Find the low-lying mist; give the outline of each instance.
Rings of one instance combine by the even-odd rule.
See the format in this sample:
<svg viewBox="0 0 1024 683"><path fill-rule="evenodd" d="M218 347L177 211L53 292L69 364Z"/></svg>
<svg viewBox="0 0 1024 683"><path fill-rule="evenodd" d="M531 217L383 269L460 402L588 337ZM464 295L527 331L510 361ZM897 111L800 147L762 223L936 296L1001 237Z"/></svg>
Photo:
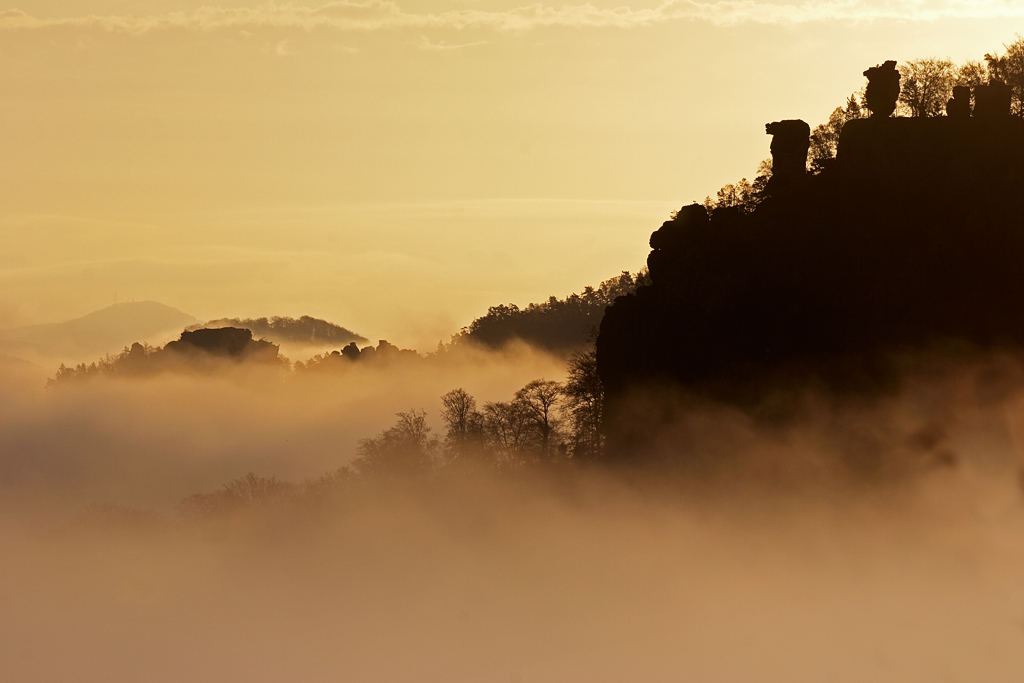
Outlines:
<svg viewBox="0 0 1024 683"><path fill-rule="evenodd" d="M354 458L357 442L391 424L397 411L427 410L429 423L438 430L439 395L460 386L484 400L502 400L531 379L564 375L564 362L519 344L500 354L469 349L432 362L397 362L383 366L353 364L338 372L289 373L276 364L221 362L219 371L167 372L141 377L97 377L44 390L45 379L8 373L0 399L0 493L7 502L77 507L94 501L167 510L188 494L212 489L249 471L290 479L313 477L342 466Z"/></svg>
<svg viewBox="0 0 1024 683"><path fill-rule="evenodd" d="M812 394L785 424L722 408L681 408L657 447L697 464L688 467L580 465L567 461L502 473L472 459L423 476L384 480L317 477L352 462L359 441L389 427L400 410L423 409L438 434L439 395L461 386L480 401L505 400L532 378L562 379L565 363L520 346L503 354L467 353L444 362L355 367L343 373L284 375L272 367L83 382L44 392L36 384L8 379L0 405L0 679L22 681L559 681L1016 681L1024 667L1024 512L1019 481L1024 420L1024 375L1015 359L1000 357L917 373L887 397L838 402ZM177 506L186 496L214 491L248 473L293 483L287 492L204 514Z"/></svg>

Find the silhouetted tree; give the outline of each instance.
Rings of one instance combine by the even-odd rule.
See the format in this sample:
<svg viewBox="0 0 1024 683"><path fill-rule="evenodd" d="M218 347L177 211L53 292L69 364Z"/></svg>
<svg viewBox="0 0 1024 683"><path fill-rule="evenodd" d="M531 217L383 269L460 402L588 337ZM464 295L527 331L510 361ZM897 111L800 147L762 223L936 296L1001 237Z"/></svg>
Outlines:
<svg viewBox="0 0 1024 683"><path fill-rule="evenodd" d="M574 354L568 364L568 378L562 389L565 400L564 408L569 424L573 458L592 459L599 458L603 447L602 423L604 394L603 386L597 371L597 355L595 347L585 351Z"/></svg>
<svg viewBox="0 0 1024 683"><path fill-rule="evenodd" d="M469 340L494 348L498 348L516 339L550 351L565 353L576 350L584 344L590 329L599 325L605 310L616 298L630 293L646 281L646 270L633 275L624 270L619 276L604 281L596 288L588 286L579 294L572 294L561 300L553 296L543 303L532 303L522 309L514 304L504 304L490 307L486 315L476 319L455 338L452 343Z"/></svg>
<svg viewBox="0 0 1024 683"><path fill-rule="evenodd" d="M766 159L759 163L753 184L743 177L737 184L728 184L719 189L714 200L709 196L705 198L703 205L710 211L715 209L736 207L743 213L751 213L765 197L767 186L772 174L772 159ZM678 212L671 212L670 217L674 219Z"/></svg>
<svg viewBox="0 0 1024 683"><path fill-rule="evenodd" d="M461 387L448 392L441 397L442 406L440 414L446 425L445 445L451 459L460 459L482 448L483 428L483 415L476 410L476 400Z"/></svg>
<svg viewBox="0 0 1024 683"><path fill-rule="evenodd" d="M556 409L562 399L562 385L555 381L540 379L530 382L515 393L515 401L521 403L526 409L537 430L540 440L540 456L543 461L547 461L550 455L549 444L553 433L557 427Z"/></svg>
<svg viewBox="0 0 1024 683"><path fill-rule="evenodd" d="M358 447L359 456L352 464L358 474L376 478L391 479L425 474L435 467L439 448L438 440L430 435L431 428L426 424L425 411L413 410L397 414L398 420L395 425L381 432L378 436L360 440Z"/></svg>
<svg viewBox="0 0 1024 683"><path fill-rule="evenodd" d="M499 467L516 473L528 458L531 444L536 434L533 418L528 408L520 401L513 400L509 402L487 402L483 410L485 432L488 446L496 458Z"/></svg>
<svg viewBox="0 0 1024 683"><path fill-rule="evenodd" d="M988 79L988 70L985 64L978 61L968 60L958 67L956 77L955 86L965 86L973 88L978 85L986 83Z"/></svg>
<svg viewBox="0 0 1024 683"><path fill-rule="evenodd" d="M183 499L178 506L179 511L188 515L200 515L219 514L257 504L261 504L281 499L295 491L295 484L272 477L263 477L250 472L244 476L223 485L221 489L208 493L194 494Z"/></svg>
<svg viewBox="0 0 1024 683"><path fill-rule="evenodd" d="M830 116L828 122L821 124L814 128L811 134L809 154L811 172L816 174L821 172L836 157L841 130L847 121L854 119L866 118L871 114L863 104L863 92L849 95L845 107L837 107Z"/></svg>
<svg viewBox="0 0 1024 683"><path fill-rule="evenodd" d="M987 54L985 56L989 79L999 79L1009 87L1011 95L1011 113L1016 116L1024 116L1024 38L1017 34L1015 40L1009 44L1004 44L1005 53L1001 55Z"/></svg>
<svg viewBox="0 0 1024 683"><path fill-rule="evenodd" d="M913 117L933 117L945 115L945 106L951 95L953 87L957 84L958 71L953 62L947 59L929 58L909 60L898 67L901 76L900 83L901 88L898 101L900 112Z"/></svg>
<svg viewBox="0 0 1024 683"><path fill-rule="evenodd" d="M359 477L352 467L346 465L317 477L307 479L302 485L302 492L308 499L321 499L351 487L358 482Z"/></svg>
<svg viewBox="0 0 1024 683"><path fill-rule="evenodd" d="M160 356L160 349L136 342L129 347L125 347L119 354L113 356L109 354L97 361L87 365L82 363L70 368L62 363L56 372L55 377L47 380L47 388L64 385L70 382L100 376L124 376L141 374L157 370Z"/></svg>

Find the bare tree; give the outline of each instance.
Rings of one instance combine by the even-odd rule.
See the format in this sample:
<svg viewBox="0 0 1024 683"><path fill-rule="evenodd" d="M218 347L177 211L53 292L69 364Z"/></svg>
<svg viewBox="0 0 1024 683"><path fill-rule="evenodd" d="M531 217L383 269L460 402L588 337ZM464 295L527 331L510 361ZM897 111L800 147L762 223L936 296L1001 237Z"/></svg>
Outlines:
<svg viewBox="0 0 1024 683"><path fill-rule="evenodd" d="M965 86L973 88L978 85L985 84L988 80L988 71L986 65L977 61L968 60L957 68L955 86Z"/></svg>
<svg viewBox="0 0 1024 683"><path fill-rule="evenodd" d="M934 117L943 115L954 86L957 82L958 71L951 60L934 58L922 58L908 61L898 67L901 77L901 88L898 102L902 113L915 117Z"/></svg>
<svg viewBox="0 0 1024 683"><path fill-rule="evenodd" d="M562 386L559 382L539 379L530 382L515 394L516 401L522 403L536 427L540 438L540 456L543 462L549 459L549 444L551 437L557 426L556 409L562 398Z"/></svg>
<svg viewBox="0 0 1024 683"><path fill-rule="evenodd" d="M244 507L280 500L294 493L296 487L289 482L280 480L275 477L263 477L251 472L224 485L220 490L208 493L193 494L180 502L177 508L184 514L191 515L224 513Z"/></svg>
<svg viewBox="0 0 1024 683"><path fill-rule="evenodd" d="M532 417L526 407L518 400L508 402L487 402L483 408L484 427L489 446L497 458L498 465L516 472L526 459L530 443L535 433Z"/></svg>
<svg viewBox="0 0 1024 683"><path fill-rule="evenodd" d="M398 419L395 425L381 432L378 436L360 440L358 447L359 457L352 463L358 474L386 478L395 478L401 476L423 474L431 470L435 466L439 443L436 437L430 436L430 427L426 425L425 410L412 410L406 413L397 413Z"/></svg>
<svg viewBox="0 0 1024 683"><path fill-rule="evenodd" d="M1015 40L1009 44L1004 44L1005 53L1001 55L986 54L985 58L989 78L1002 80L1011 90L1011 113L1017 116L1024 116L1024 37L1018 34Z"/></svg>
<svg viewBox="0 0 1024 683"><path fill-rule="evenodd" d="M446 425L445 441L450 457L456 459L465 457L473 450L480 445L483 429L483 416L476 410L476 400L461 387L448 392L441 397L442 406L440 414Z"/></svg>
<svg viewBox="0 0 1024 683"><path fill-rule="evenodd" d="M602 428L604 389L597 371L596 349L592 348L588 351L574 354L568 364L569 376L562 390L565 398L565 409L569 422L573 457L583 459L598 459L603 449L603 435Z"/></svg>

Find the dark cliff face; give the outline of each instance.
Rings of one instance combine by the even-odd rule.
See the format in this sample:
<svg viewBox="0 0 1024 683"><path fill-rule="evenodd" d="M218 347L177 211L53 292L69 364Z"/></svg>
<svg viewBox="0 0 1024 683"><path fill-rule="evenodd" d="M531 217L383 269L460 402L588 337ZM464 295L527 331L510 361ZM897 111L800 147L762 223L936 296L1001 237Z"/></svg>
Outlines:
<svg viewBox="0 0 1024 683"><path fill-rule="evenodd" d="M597 342L598 370L606 389L609 437L625 430L622 406L630 392L680 391L749 409L770 394L814 385L839 395L883 391L895 382L891 354L927 349L953 341L983 348L1024 346L1024 121L1007 116L910 119L876 117L848 122L841 135L837 162L817 176L802 176L769 186L770 195L749 215L730 208L708 214L700 205L687 206L652 235L649 265L652 284L617 300L606 312Z"/></svg>

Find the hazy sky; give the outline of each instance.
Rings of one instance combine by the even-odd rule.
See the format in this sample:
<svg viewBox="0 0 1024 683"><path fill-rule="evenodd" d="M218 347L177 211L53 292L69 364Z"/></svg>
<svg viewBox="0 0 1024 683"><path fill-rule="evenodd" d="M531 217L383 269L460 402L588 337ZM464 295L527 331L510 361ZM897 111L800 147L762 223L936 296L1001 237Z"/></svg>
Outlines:
<svg viewBox="0 0 1024 683"><path fill-rule="evenodd" d="M542 4L472 0L265 3L222 0L217 4L171 0L28 0L0 13L0 327L68 319L126 298L159 300L198 317L312 314L364 333L427 350L492 305L560 296L644 263L647 237L673 209L752 172L769 151L764 122L801 117L814 126L863 83L862 70L885 59L943 56L959 61L999 50L1024 24L1024 2L706 2Z"/></svg>

